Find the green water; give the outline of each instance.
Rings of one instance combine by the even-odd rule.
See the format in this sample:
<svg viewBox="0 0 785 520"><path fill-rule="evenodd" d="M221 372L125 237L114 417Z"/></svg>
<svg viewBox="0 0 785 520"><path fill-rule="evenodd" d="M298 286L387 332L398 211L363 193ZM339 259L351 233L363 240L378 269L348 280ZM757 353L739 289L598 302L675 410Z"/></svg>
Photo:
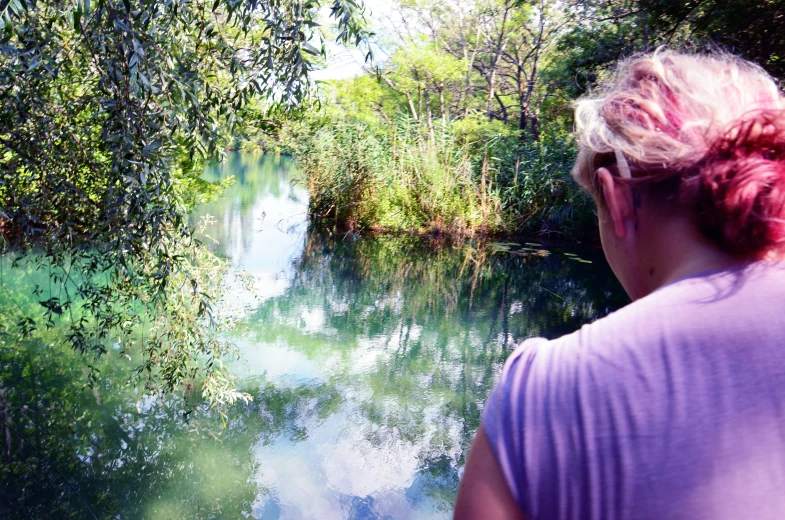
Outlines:
<svg viewBox="0 0 785 520"><path fill-rule="evenodd" d="M146 397L127 380L136 363L119 346L100 360L84 359L58 346L56 329L28 338L9 332L0 334L0 518L93 518L147 518L369 519L448 518L467 453L485 401L509 352L519 340L537 335L555 338L624 304L622 293L598 252L521 243L452 245L408 237L357 237L312 232L306 218L307 192L291 183L292 165L287 159L234 154L222 165L205 172L210 179L232 174L238 179L220 200L192 215L195 224L212 215L202 234L211 247L251 275L251 286L229 286L226 309L241 322L233 337L241 357L231 366L255 401L230 408L225 418L210 413L184 421L176 398L164 402ZM25 292L25 279L44 276L3 265L0 305L22 305L33 300ZM101 370L94 389L85 388L87 362Z"/></svg>

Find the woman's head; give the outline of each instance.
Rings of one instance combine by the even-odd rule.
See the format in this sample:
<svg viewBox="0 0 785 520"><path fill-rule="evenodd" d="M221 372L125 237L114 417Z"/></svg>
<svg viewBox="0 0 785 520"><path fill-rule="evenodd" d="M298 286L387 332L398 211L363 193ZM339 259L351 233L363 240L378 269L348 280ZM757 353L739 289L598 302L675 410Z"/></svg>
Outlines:
<svg viewBox="0 0 785 520"><path fill-rule="evenodd" d="M665 212L675 208L691 215L703 235L727 253L741 257L759 258L785 246L785 100L775 81L760 67L727 54L684 54L661 49L654 53L633 58L622 63L614 76L596 96L580 100L576 108L576 127L580 151L574 170L575 179L594 196L602 213L606 203L598 172L608 172L615 182L629 186L631 190Z"/></svg>
<svg viewBox="0 0 785 520"><path fill-rule="evenodd" d="M671 196L687 209L694 209L701 229L722 248L732 253L747 256L760 256L785 241L785 101L775 81L758 66L726 54L682 54L665 50L631 59L621 64L615 76L596 97L584 99L577 103L576 122L580 151L574 170L575 179L593 194L601 205L603 198L597 183L597 170L604 166L617 177L632 177L630 182L643 192L652 191Z"/></svg>

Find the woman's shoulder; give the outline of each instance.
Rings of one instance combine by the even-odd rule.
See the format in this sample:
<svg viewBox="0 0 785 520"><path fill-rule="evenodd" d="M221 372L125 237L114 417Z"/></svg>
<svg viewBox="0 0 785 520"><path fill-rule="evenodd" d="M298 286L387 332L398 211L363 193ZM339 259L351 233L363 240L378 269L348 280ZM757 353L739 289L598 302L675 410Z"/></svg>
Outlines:
<svg viewBox="0 0 785 520"><path fill-rule="evenodd" d="M521 343L507 359L501 380L509 378L513 372L518 380L528 379L527 386L551 386L567 390L581 378L625 383L623 375L630 367L639 373L649 367L654 370L662 363L676 358L693 356L705 345L717 345L742 341L747 344L753 336L780 337L785 331L785 323L780 319L785 313L785 265L760 262L734 268L701 273L675 281L644 297L570 334L555 339L531 338Z"/></svg>
<svg viewBox="0 0 785 520"><path fill-rule="evenodd" d="M781 316L785 309L785 263L756 262L737 266L698 273L672 281L648 295L592 323L585 325L575 332L550 341L564 349L618 344L632 344L640 348L648 339L661 343L664 336L700 335L701 331L716 333L737 328L748 330L752 322L761 325L780 323L780 319L766 320L767 314Z"/></svg>
<svg viewBox="0 0 785 520"><path fill-rule="evenodd" d="M785 334L785 268L760 264L739 270L705 273L679 280L579 330L556 339L531 338L521 343L509 357L498 385L484 410L483 426L505 472L505 476L524 510L536 510L542 504L536 490L575 478L575 469L590 453L600 453L609 465L621 445L634 450L625 439L636 439L643 432L651 439L663 438L679 430L687 439L697 417L708 424L740 402L739 409L748 409L747 395L759 400L758 393L738 391L745 388L769 388L785 374L785 357L781 353L781 339Z"/></svg>

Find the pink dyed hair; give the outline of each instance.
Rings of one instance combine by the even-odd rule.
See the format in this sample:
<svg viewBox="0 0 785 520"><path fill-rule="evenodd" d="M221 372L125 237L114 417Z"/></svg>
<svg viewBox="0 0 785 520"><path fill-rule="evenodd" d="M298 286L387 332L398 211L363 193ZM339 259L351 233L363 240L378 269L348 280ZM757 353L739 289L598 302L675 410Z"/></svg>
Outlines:
<svg viewBox="0 0 785 520"><path fill-rule="evenodd" d="M594 96L578 101L576 107L576 129L580 152L573 171L575 179L601 201L596 182L596 170L603 165L620 177L630 177L625 182L645 185L674 179L679 201L695 208L702 231L725 249L738 255L761 256L785 245L785 99L774 80L760 67L728 54L682 54L665 49L623 61L611 80Z"/></svg>

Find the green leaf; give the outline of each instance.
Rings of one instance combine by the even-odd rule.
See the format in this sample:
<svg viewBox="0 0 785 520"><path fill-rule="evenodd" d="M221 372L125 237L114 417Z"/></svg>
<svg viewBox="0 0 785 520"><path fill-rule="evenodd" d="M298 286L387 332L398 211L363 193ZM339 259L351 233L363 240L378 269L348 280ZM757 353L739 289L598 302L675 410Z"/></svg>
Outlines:
<svg viewBox="0 0 785 520"><path fill-rule="evenodd" d="M73 17L73 24L74 30L79 30L81 26L80 24L82 15L82 7L80 3L75 11L74 10Z"/></svg>

